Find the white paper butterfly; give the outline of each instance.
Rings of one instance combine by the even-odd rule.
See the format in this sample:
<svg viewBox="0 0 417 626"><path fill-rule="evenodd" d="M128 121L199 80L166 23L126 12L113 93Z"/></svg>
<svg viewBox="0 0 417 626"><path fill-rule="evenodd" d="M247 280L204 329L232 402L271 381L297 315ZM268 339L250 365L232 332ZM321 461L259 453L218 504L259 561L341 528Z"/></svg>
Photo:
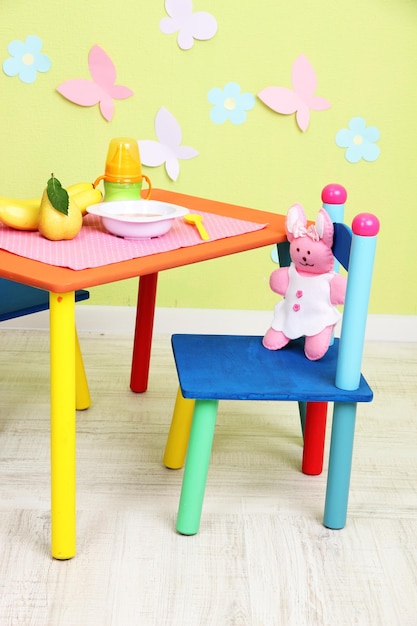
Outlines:
<svg viewBox="0 0 417 626"><path fill-rule="evenodd" d="M165 7L166 11L170 17L163 18L160 22L160 30L167 35L179 31L177 39L178 46L182 49L187 50L193 47L195 39L200 40L207 40L213 37L217 31L217 21L211 14L202 11L193 13L192 0L165 0Z"/></svg>
<svg viewBox="0 0 417 626"><path fill-rule="evenodd" d="M177 180L180 168L179 160L185 160L193 158L199 154L194 148L187 146L181 146L182 136L182 131L180 126L175 118L165 107L161 107L157 113L155 119L155 129L159 142L152 140L140 140L138 141L142 164L147 166L154 167L165 164L165 168L168 175L173 181Z"/></svg>

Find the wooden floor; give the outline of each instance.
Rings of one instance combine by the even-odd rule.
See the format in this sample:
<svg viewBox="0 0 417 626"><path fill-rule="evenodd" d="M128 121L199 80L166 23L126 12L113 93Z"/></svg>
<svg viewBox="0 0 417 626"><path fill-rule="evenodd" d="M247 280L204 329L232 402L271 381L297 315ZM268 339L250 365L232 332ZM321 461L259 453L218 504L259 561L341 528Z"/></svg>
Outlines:
<svg viewBox="0 0 417 626"><path fill-rule="evenodd" d="M301 440L295 405L262 403L223 403L220 411L200 533L192 538L177 535L174 528L182 472L164 469L161 460L177 385L168 336L155 337L149 392L135 396L128 388L132 340L124 337L82 335L81 342L94 405L87 411L78 413L78 554L72 561L58 562L49 557L49 372L48 335L44 332L1 330L0 339L2 357L0 415L0 625L61 626L325 626L353 625L376 626L417 626L417 363L416 344L367 343L364 370L376 393L373 404L359 406L348 524L343 531L330 531L321 526L326 472L318 478L300 474Z"/></svg>

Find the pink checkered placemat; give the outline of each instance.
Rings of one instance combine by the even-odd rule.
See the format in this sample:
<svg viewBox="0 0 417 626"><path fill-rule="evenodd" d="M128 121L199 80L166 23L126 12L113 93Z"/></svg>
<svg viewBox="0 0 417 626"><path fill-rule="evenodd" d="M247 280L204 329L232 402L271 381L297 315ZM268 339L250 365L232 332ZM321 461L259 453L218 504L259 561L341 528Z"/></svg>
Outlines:
<svg viewBox="0 0 417 626"><path fill-rule="evenodd" d="M195 227L186 224L182 218L177 218L172 227L164 236L146 240L126 240L109 234L102 225L100 216L88 215L84 217L83 228L74 240L53 242L46 239L37 232L17 231L0 224L0 248L18 255L53 265L78 270L96 267L153 254L206 243L202 241ZM205 227L212 241L219 239L261 230L267 225L193 210L203 217Z"/></svg>

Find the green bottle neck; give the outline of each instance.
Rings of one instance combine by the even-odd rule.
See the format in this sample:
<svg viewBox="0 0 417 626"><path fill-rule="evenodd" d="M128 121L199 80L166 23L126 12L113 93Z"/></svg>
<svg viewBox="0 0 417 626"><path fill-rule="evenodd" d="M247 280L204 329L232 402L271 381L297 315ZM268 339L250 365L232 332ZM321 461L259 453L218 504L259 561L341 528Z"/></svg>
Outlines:
<svg viewBox="0 0 417 626"><path fill-rule="evenodd" d="M141 199L141 190L142 184L141 182L135 183L113 183L104 181L104 200L107 201L133 200L137 200Z"/></svg>

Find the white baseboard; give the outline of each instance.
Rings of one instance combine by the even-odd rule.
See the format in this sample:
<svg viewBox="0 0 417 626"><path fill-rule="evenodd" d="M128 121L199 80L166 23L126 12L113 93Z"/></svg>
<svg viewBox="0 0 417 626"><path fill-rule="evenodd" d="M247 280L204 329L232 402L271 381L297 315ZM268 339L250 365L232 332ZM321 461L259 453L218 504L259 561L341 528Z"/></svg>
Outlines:
<svg viewBox="0 0 417 626"><path fill-rule="evenodd" d="M263 335L271 323L272 313L267 311L163 308L157 308L155 313L154 334L189 333L214 333L256 334ZM79 333L90 332L105 334L133 334L135 322L135 307L81 305L76 307L77 326ZM369 315L365 340L378 341L417 342L417 316L387 315ZM3 322L2 328L40 329L47 330L49 326L49 312L43 312Z"/></svg>

